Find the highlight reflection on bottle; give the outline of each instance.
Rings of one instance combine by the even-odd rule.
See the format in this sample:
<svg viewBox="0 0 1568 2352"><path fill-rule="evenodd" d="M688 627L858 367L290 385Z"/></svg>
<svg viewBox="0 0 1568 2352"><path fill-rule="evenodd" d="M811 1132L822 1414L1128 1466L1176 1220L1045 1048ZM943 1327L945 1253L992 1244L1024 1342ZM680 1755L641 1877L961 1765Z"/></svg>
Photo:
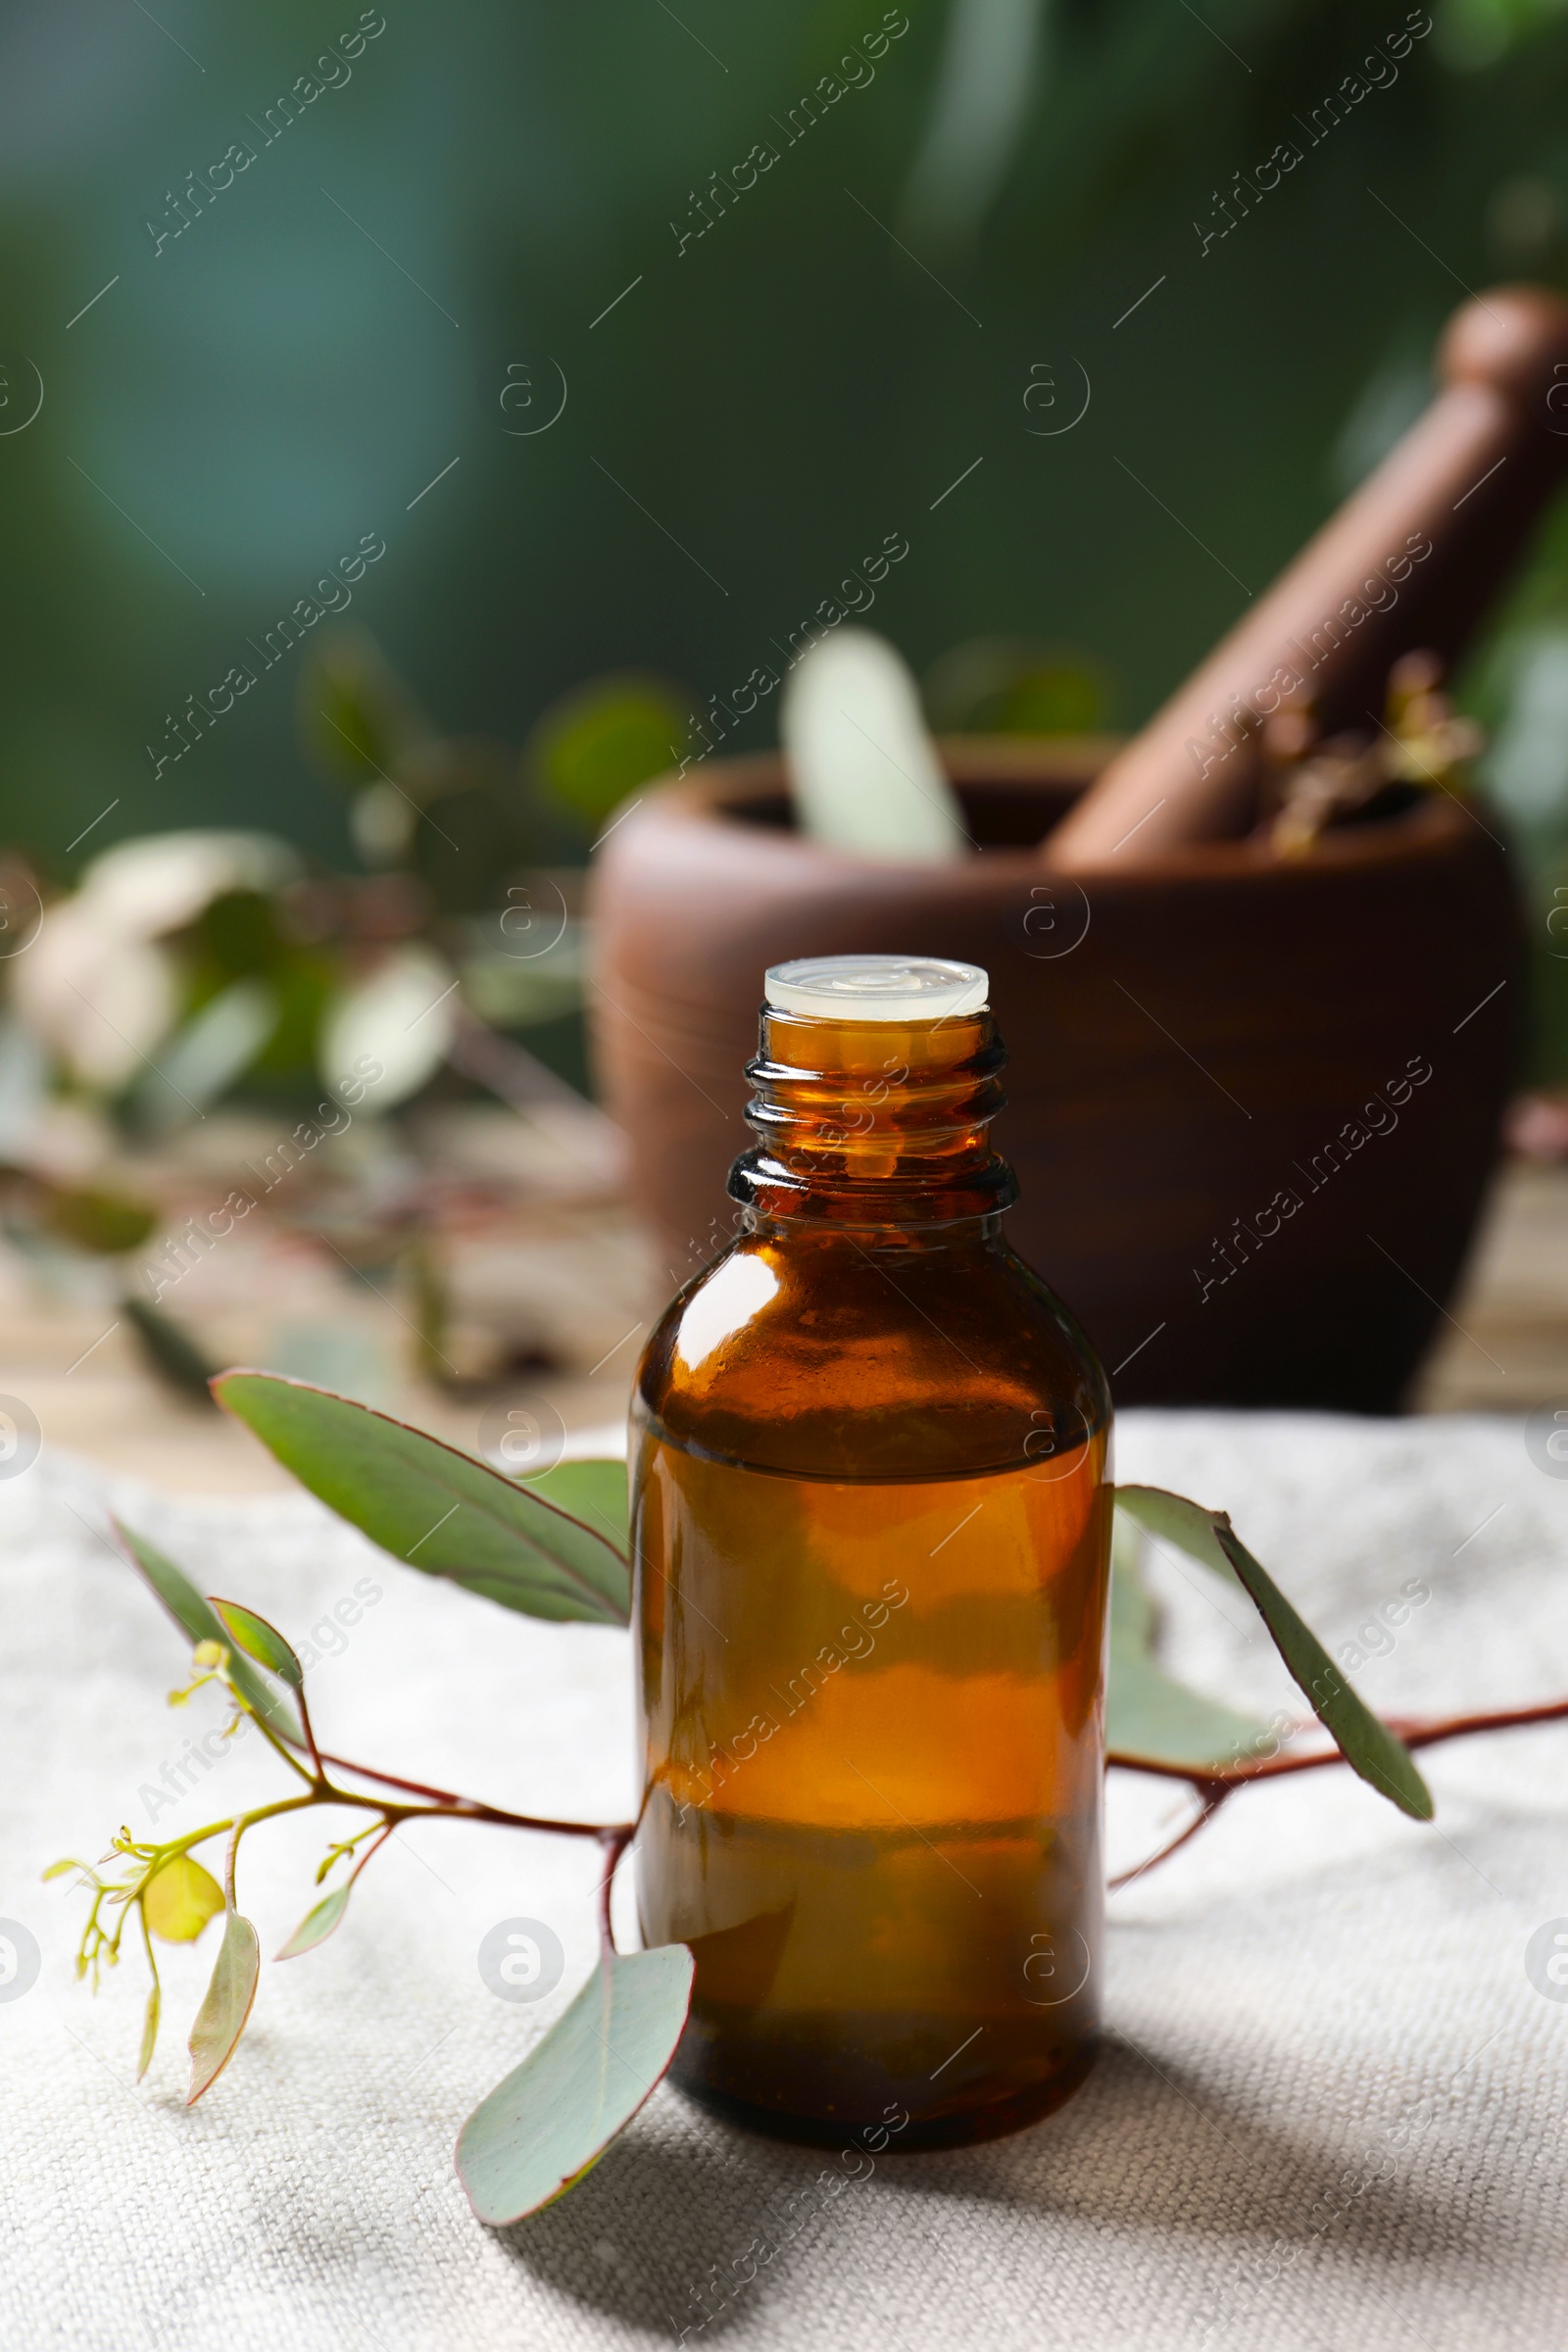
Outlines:
<svg viewBox="0 0 1568 2352"><path fill-rule="evenodd" d="M643 1355L633 1402L633 1514L648 1804L638 1850L644 1936L691 1943L698 1962L691 2019L673 2072L687 2090L737 2119L794 2136L834 2141L899 2101L910 2117L902 2147L982 2138L1037 2119L1070 2093L1089 2068L1099 2013L1103 1657L1110 1515L1108 1390L1087 1341L999 1231L1015 1185L987 1141L1004 1057L976 966L864 956L771 970L749 1118L760 1140L730 1178L747 1210L742 1235L666 1311Z"/></svg>

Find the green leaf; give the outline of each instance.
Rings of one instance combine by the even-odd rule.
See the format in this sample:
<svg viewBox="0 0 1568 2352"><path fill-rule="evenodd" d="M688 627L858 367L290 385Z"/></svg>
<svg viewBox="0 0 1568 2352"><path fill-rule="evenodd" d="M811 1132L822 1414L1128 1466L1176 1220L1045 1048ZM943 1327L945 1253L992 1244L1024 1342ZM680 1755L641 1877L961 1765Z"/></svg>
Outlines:
<svg viewBox="0 0 1568 2352"><path fill-rule="evenodd" d="M1118 1487L1115 1505L1149 1533L1165 1538L1221 1576L1239 1582L1254 1603L1286 1666L1353 1771L1414 1819L1429 1820L1435 1812L1432 1797L1407 1749L1355 1693L1316 1638L1257 1561L1235 1535L1228 1515L1157 1488Z"/></svg>
<svg viewBox="0 0 1568 2352"><path fill-rule="evenodd" d="M1234 1763L1249 1752L1258 1753L1269 1737L1269 1726L1199 1693L1172 1676L1159 1664L1154 1650L1158 1615L1142 1578L1135 1547L1124 1542L1134 1523L1126 1518L1117 1522L1111 1576L1109 1665L1106 1709L1106 1744L1114 1758L1198 1766Z"/></svg>
<svg viewBox="0 0 1568 2352"><path fill-rule="evenodd" d="M596 827L640 784L672 768L689 740L691 711L687 694L663 678L637 673L614 673L588 680L551 707L539 720L524 751L524 767L553 797Z"/></svg>
<svg viewBox="0 0 1568 2352"><path fill-rule="evenodd" d="M352 1881L334 1889L311 1910L275 1957L279 1961L300 1955L318 1946L331 1935L343 1917L350 1896Z"/></svg>
<svg viewBox="0 0 1568 2352"><path fill-rule="evenodd" d="M1228 1582L1236 1582L1235 1572L1218 1542L1217 1522L1228 1517L1163 1489L1118 1485L1114 1491L1115 1510L1151 1536L1162 1537Z"/></svg>
<svg viewBox="0 0 1568 2352"><path fill-rule="evenodd" d="M138 2082L145 2077L155 2051L161 2016L161 1986L155 1977L149 1992L145 2016L144 2030L139 2055L136 2077Z"/></svg>
<svg viewBox="0 0 1568 2352"><path fill-rule="evenodd" d="M148 1932L171 1943L195 1941L210 1920L224 1909L223 1890L210 1873L189 1854L178 1854L161 1868L147 1884L141 1900Z"/></svg>
<svg viewBox="0 0 1568 2352"><path fill-rule="evenodd" d="M624 1552L630 1552L628 1467L623 1459L566 1461L526 1482L527 1490L593 1528Z"/></svg>
<svg viewBox="0 0 1568 2352"><path fill-rule="evenodd" d="M240 1603L210 1595L212 1604L232 1643L283 1680L297 1691L302 1689L304 1673L298 1657L282 1635L266 1620Z"/></svg>
<svg viewBox="0 0 1568 2352"><path fill-rule="evenodd" d="M304 1745L303 1732L293 1707L268 1685L243 1656L234 1655L231 1639L209 1601L193 1587L178 1568L146 1540L112 1518L111 1523L124 1551L174 1621L194 1642L213 1641L230 1652L230 1679L247 1703L282 1738L296 1745Z"/></svg>
<svg viewBox="0 0 1568 2352"><path fill-rule="evenodd" d="M666 1945L650 1951L608 1957L553 2028L470 2115L458 2138L457 2171L478 2220L496 2226L513 2224L551 2202L587 2171L650 2096L674 2054L688 2012L695 1962L684 1945Z"/></svg>
<svg viewBox="0 0 1568 2352"><path fill-rule="evenodd" d="M220 2075L238 2044L249 2016L257 1988L260 1962L259 1941L254 1925L231 1909L227 1914L224 1935L212 1979L192 2028L188 2046L193 2066L186 2105L194 2104Z"/></svg>
<svg viewBox="0 0 1568 2352"><path fill-rule="evenodd" d="M161 1045L157 1065L148 1064L133 1087L127 1106L130 1124L143 1135L164 1139L203 1115L206 1106L226 1093L250 1068L278 1026L279 1001L273 986L252 975L234 979L208 998L175 1034ZM270 914L268 903L259 893L224 893L227 904L249 902Z"/></svg>
<svg viewBox="0 0 1568 2352"><path fill-rule="evenodd" d="M444 1577L501 1604L541 1618L625 1624L629 1615L629 1569L611 1540L546 1501L532 1486L518 1485L469 1455L366 1406L307 1384L260 1372L233 1369L215 1380L214 1393L312 1493L395 1557L423 1572Z"/></svg>

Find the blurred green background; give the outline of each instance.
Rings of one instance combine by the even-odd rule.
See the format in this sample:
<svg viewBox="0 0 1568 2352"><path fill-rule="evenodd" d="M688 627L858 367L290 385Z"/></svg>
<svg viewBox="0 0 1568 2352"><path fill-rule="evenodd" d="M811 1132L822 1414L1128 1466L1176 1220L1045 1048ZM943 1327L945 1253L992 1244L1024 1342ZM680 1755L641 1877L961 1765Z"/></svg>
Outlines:
<svg viewBox="0 0 1568 2352"><path fill-rule="evenodd" d="M1279 0L907 0L907 29L793 143L791 110L885 21L877 0L599 0L577 10L514 0L220 8L207 0L80 0L9 13L0 28L0 484L6 535L0 831L60 883L115 839L171 825L266 825L332 867L358 865L348 809L301 736L300 684L332 623L263 670L250 651L367 534L386 542L351 601L437 735L522 744L563 695L606 671L653 673L698 715L746 678L890 532L909 541L869 615L923 672L962 641L999 634L1060 649L1109 724L1136 725L1207 648L1419 409L1435 335L1465 290L1510 274L1563 283L1568 258L1568 11L1559 0L1434 0L1433 29L1231 236L1202 248L1218 199L1379 43L1423 12ZM1568 1074L1568 983L1544 920L1568 873L1568 531L1561 514L1466 685L1496 736L1486 776L1532 875L1543 974L1536 1069ZM248 661L259 682L175 762L167 719ZM763 140L779 160L725 211L708 190ZM586 853L588 814L535 848L554 862ZM216 195L213 167L240 140L256 159ZM769 742L776 710L767 699L728 741ZM284 126L276 102L304 78L319 88Z"/></svg>

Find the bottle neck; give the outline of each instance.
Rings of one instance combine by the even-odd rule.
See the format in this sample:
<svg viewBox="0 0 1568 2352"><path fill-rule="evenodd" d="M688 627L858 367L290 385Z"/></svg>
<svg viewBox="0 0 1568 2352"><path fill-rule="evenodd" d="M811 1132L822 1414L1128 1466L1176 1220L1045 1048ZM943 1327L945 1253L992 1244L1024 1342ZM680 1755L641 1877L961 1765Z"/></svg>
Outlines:
<svg viewBox="0 0 1568 2352"><path fill-rule="evenodd" d="M727 1189L760 1220L861 1226L942 1227L960 1220L991 1219L1017 1197L1012 1170L990 1149L989 1124L1005 1101L999 1079L1006 1056L989 1011L909 1024L799 1017L768 1008L761 1017L759 1054L746 1071L756 1091L745 1114L759 1142L735 1162Z"/></svg>

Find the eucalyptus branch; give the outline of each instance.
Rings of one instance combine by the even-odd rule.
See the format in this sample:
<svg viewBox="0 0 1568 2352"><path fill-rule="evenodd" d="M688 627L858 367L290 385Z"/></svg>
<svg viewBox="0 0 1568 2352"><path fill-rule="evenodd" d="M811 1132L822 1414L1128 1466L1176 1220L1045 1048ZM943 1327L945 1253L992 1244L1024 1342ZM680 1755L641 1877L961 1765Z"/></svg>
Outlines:
<svg viewBox="0 0 1568 2352"><path fill-rule="evenodd" d="M279 1738L263 1715L241 1696L238 1702L256 1724L270 1746L310 1788L317 1788L324 1785L320 1769L320 1759L315 1754L314 1741L311 1745L315 1770L307 1768L294 1753L290 1745Z"/></svg>
<svg viewBox="0 0 1568 2352"><path fill-rule="evenodd" d="M620 1860L635 1835L637 1824L631 1824L599 1833L606 1857L601 1883L599 1902L599 1932L602 1956L608 1961L615 1952L611 1913L613 1879Z"/></svg>
<svg viewBox="0 0 1568 2352"><path fill-rule="evenodd" d="M152 1979L138 2079L151 2061L158 2030L162 1993L152 1938L192 1942L220 1911L225 1916L224 1936L209 1990L191 2032L192 2100L202 2095L226 2065L245 2028L258 1982L259 1944L254 1927L238 1913L237 1867L242 1838L265 1821L318 1807L343 1807L373 1816L366 1828L329 1845L316 1876L319 1886L340 1862L348 1873L308 1915L277 1956L290 1958L322 1942L340 1921L357 1880L398 1828L411 1821L456 1820L596 1839L606 1854L598 1906L603 1965L615 1960L610 1909L614 1870L636 1832L637 1823L580 1823L523 1814L322 1752L314 1734L298 1657L277 1630L235 1602L214 1602L226 1638L289 1686L298 1707L299 1733L286 1739L270 1719L272 1696L251 1667L222 1641L205 1634L193 1646L191 1679L169 1698L177 1706L211 1683L222 1684L232 1706L229 1733L246 1717L257 1724L267 1743L305 1785L300 1791L206 1824L168 1841L144 1844L122 1829L110 1849L129 1865L117 1883L72 1860L55 1864L45 1877L75 1867L93 1893L76 1964L78 1977L91 1971L95 1990L101 1965L117 1965L126 1917L137 1913ZM197 1848L227 1836L221 1886L194 1857ZM398 1792L394 1797L344 1785L334 1774L353 1776ZM103 1924L106 1905L121 1913L112 1931Z"/></svg>
<svg viewBox="0 0 1568 2352"><path fill-rule="evenodd" d="M1301 1772L1345 1764L1347 1758L1334 1746L1302 1754L1285 1754L1198 1768L1193 1765L1108 1750L1105 1766L1186 1782L1199 1800L1199 1810L1170 1839L1134 1869L1109 1880L1110 1891L1125 1886L1173 1854L1213 1818L1223 1801L1243 1787ZM1389 1727L1410 1750L1475 1735L1568 1720L1568 1696L1526 1706L1425 1719L1388 1718Z"/></svg>
<svg viewBox="0 0 1568 2352"><path fill-rule="evenodd" d="M1113 1876L1107 1882L1107 1891L1114 1892L1136 1881L1178 1850L1205 1825L1232 1791L1229 1787L1202 1786L1194 1782L1194 1789L1200 1800L1198 1809L1178 1832L1135 1868Z"/></svg>
<svg viewBox="0 0 1568 2352"><path fill-rule="evenodd" d="M314 1773L319 1780L322 1770L322 1759L317 1742L302 1676L296 1694L302 1727L304 1732Z"/></svg>
<svg viewBox="0 0 1568 2352"><path fill-rule="evenodd" d="M625 1832L628 1840L636 1825L572 1822L514 1813L488 1803L392 1774L323 1751L319 1760L322 1766L349 1772L381 1785L429 1799L434 1810L444 1817L466 1819L494 1825L560 1835L603 1838ZM366 1802L374 1801L358 1794L347 1801Z"/></svg>
<svg viewBox="0 0 1568 2352"><path fill-rule="evenodd" d="M353 1885L374 1855L392 1835L397 1823L388 1820L378 1831L367 1833L373 1839L365 1854L361 1856L355 1864L348 1881L349 1886Z"/></svg>

